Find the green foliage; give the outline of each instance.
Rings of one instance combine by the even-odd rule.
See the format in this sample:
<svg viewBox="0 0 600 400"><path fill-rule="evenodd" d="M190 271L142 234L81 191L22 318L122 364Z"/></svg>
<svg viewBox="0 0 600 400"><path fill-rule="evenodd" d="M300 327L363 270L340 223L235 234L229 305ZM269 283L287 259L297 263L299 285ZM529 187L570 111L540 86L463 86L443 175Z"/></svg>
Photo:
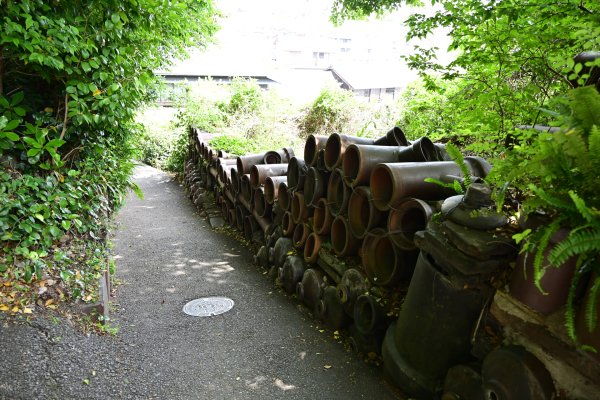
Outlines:
<svg viewBox="0 0 600 400"><path fill-rule="evenodd" d="M234 78L230 86L231 93L227 107L227 112L232 115L241 114L249 114L254 113L260 110L264 103L264 97L262 92L255 80L240 78Z"/></svg>
<svg viewBox="0 0 600 400"><path fill-rule="evenodd" d="M436 58L437 47L428 48L418 45L407 59L409 66L419 72L426 84L427 89L435 91L444 90L444 85L431 77L441 75L444 79L455 81L460 90L447 97L449 107L444 109L446 119L453 135L462 137L471 150L481 155L497 156L514 143L526 141L527 137L521 137L522 131L512 131L516 125L533 125L547 122L549 118L540 112L540 107L546 107L551 99L570 88L574 83L581 84L589 77L588 66L573 62L573 57L581 51L600 49L600 3L596 1L578 1L550 2L543 0L485 0L435 0L436 8L433 12L415 12L405 22L409 28L407 39L424 39L440 28L449 32L451 43L449 48L456 57L448 64L443 66ZM403 7L416 5L423 2L410 0L387 0L380 2L365 0L336 0L331 16L335 21L383 13Z"/></svg>
<svg viewBox="0 0 600 400"><path fill-rule="evenodd" d="M351 92L335 87L325 87L307 110L305 115L300 119L299 124L300 133L302 137L306 137L312 134L325 135L329 135L333 133L344 133L343 131L348 125L353 115L353 111L358 106Z"/></svg>

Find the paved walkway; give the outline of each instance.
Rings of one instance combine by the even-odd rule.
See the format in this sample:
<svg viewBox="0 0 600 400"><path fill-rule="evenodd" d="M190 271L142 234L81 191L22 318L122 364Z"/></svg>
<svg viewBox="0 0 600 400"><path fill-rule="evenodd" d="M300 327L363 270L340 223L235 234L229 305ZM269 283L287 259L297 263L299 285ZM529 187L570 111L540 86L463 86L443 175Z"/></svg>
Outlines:
<svg viewBox="0 0 600 400"><path fill-rule="evenodd" d="M3 326L0 331L0 398L99 399L320 399L373 399L382 400L398 398L393 388L383 380L382 371L349 352L326 331L322 332L295 301L275 289L271 280L260 273L251 262L252 254L227 235L212 231L196 213L180 185L168 176L151 167L137 167L135 178L145 192L145 201L130 197L118 217L119 228L114 240L117 259L117 277L122 283L117 289L113 318L121 329L116 337L86 336L74 330L68 323L44 321L18 326ZM225 314L206 318L191 317L182 312L183 305L195 298L212 295L227 296L235 301L235 307Z"/></svg>

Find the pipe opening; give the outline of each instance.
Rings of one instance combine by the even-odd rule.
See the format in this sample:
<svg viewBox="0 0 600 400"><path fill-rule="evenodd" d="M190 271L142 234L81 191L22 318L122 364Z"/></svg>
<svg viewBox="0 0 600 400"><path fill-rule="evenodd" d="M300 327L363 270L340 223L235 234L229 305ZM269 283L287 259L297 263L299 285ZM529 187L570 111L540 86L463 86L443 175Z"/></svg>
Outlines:
<svg viewBox="0 0 600 400"><path fill-rule="evenodd" d="M333 134L328 138L325 149L325 165L328 169L332 169L336 164L340 156L341 150L341 137L337 134Z"/></svg>
<svg viewBox="0 0 600 400"><path fill-rule="evenodd" d="M317 138L312 135L310 135L307 139L304 149L304 158L306 162L312 165L316 162L317 154Z"/></svg>
<svg viewBox="0 0 600 400"><path fill-rule="evenodd" d="M372 195L373 201L377 206L379 208L387 208L391 200L393 192L393 181L392 176L389 170L383 166L379 166L374 169L371 175L370 187Z"/></svg>
<svg viewBox="0 0 600 400"><path fill-rule="evenodd" d="M354 183L357 177L360 170L360 153L358 147L354 146L349 146L345 151L342 163L343 174L346 179L349 183Z"/></svg>
<svg viewBox="0 0 600 400"><path fill-rule="evenodd" d="M372 331L374 327L375 323L375 315L376 313L373 305L368 296L360 295L356 301L354 308L354 313L355 323L358 330L363 333L368 333Z"/></svg>
<svg viewBox="0 0 600 400"><path fill-rule="evenodd" d="M376 271L377 279L379 284L384 284L390 282L396 272L397 259L397 255L391 241L385 237L381 237L376 243L373 254L377 256L376 257L374 264Z"/></svg>
<svg viewBox="0 0 600 400"><path fill-rule="evenodd" d="M283 182L279 184L278 191L278 203L281 209L285 211L290 210L291 203L290 194L289 195L287 184Z"/></svg>
<svg viewBox="0 0 600 400"><path fill-rule="evenodd" d="M343 253L345 249L347 241L347 237L345 224L341 218L336 218L333 222L331 229L331 238L332 246L335 252L339 254Z"/></svg>

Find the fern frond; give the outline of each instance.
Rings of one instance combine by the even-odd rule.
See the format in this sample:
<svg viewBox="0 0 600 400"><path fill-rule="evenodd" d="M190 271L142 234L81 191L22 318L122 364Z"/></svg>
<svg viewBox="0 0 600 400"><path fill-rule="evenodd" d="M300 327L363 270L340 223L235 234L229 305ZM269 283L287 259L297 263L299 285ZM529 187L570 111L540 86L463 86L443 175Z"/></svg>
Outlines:
<svg viewBox="0 0 600 400"><path fill-rule="evenodd" d="M575 311L574 302L578 284L581 278L582 274L575 273L570 284L567 298L565 316L565 325L568 335L573 341L577 341L575 326ZM580 260L578 260L579 265Z"/></svg>
<svg viewBox="0 0 600 400"><path fill-rule="evenodd" d="M587 222L592 223L595 217L594 213L587 207L584 200L576 194L573 190L569 190L569 195L573 201L577 209L581 215Z"/></svg>
<svg viewBox="0 0 600 400"><path fill-rule="evenodd" d="M585 309L586 314L585 316L586 326L589 332L591 332L596 328L597 320L597 307L598 303L597 299L600 294L600 276L596 276L594 282L588 291L588 300Z"/></svg>
<svg viewBox="0 0 600 400"><path fill-rule="evenodd" d="M464 183L465 187L470 187L471 183L472 183L470 174L472 173L466 164L463 156L460 150L457 146L452 143L447 143L445 148L451 159L457 163L460 169L464 176Z"/></svg>
<svg viewBox="0 0 600 400"><path fill-rule="evenodd" d="M596 90L594 86L588 86L575 89L571 91L571 107L574 117L583 129L587 132L591 131L592 125L600 126L600 93Z"/></svg>
<svg viewBox="0 0 600 400"><path fill-rule="evenodd" d="M591 128L590 134L588 138L588 144L590 159L592 166L596 172L600 170L600 125L596 125Z"/></svg>
<svg viewBox="0 0 600 400"><path fill-rule="evenodd" d="M545 190L540 188L533 184L530 184L528 187L537 197L548 205L560 209L567 210L571 210L572 206L568 203L567 203L560 199L551 195Z"/></svg>
<svg viewBox="0 0 600 400"><path fill-rule="evenodd" d="M543 294L547 294L541 286L541 280L545 272L545 267L543 264L545 257L545 252L548 247L550 239L559 229L561 220L557 219L550 224L542 229L541 236L538 243L537 243L535 256L534 259L534 281L535 285Z"/></svg>
<svg viewBox="0 0 600 400"><path fill-rule="evenodd" d="M572 232L566 239L559 243L553 248L548 257L550 264L556 267L559 266L573 256L588 254L600 252L600 229L594 229L592 230L578 231L574 233Z"/></svg>

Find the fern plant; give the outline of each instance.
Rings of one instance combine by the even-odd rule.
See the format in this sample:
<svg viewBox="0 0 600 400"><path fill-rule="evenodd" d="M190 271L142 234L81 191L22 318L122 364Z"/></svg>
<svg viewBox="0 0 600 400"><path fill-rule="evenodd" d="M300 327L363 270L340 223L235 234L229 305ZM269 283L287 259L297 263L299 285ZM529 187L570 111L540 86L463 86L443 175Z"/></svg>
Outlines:
<svg viewBox="0 0 600 400"><path fill-rule="evenodd" d="M535 212L543 212L551 222L535 231L526 231L514 237L519 241L523 240L523 251L534 254L534 283L542 293L541 280L547 267L559 267L568 260L576 259L576 270L567 301L566 324L569 336L575 341L574 312L575 288L582 275L593 269L600 273L599 259L600 249L600 156L600 93L593 87L588 86L572 90L560 100L563 110L558 116L559 132L541 132L532 142L515 149L508 155L504 163L509 179L517 177L525 199L522 203L522 210L526 215ZM588 329L593 330L596 324L595 304L600 291L600 282L596 281L589 297L589 304L585 307ZM561 228L567 228L571 230L566 238L551 248L546 259L545 253L554 234Z"/></svg>

